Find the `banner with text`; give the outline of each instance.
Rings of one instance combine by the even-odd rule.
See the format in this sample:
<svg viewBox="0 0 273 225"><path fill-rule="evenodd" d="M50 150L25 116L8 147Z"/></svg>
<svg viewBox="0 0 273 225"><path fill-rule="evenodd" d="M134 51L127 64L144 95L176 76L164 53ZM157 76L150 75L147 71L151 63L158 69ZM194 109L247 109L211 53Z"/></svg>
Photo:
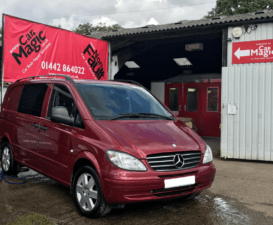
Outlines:
<svg viewBox="0 0 273 225"><path fill-rule="evenodd" d="M265 40L252 41L240 42L233 42L232 59L232 64L256 63L258 63L273 62L273 41L272 39L269 39Z"/></svg>
<svg viewBox="0 0 273 225"><path fill-rule="evenodd" d="M5 82L13 82L21 78L40 75L53 75L57 74L68 75L74 79L81 79L104 80L108 80L108 42L92 38L61 29L33 22L6 15L4 15L4 39L3 43L4 49L4 56L3 65Z"/></svg>

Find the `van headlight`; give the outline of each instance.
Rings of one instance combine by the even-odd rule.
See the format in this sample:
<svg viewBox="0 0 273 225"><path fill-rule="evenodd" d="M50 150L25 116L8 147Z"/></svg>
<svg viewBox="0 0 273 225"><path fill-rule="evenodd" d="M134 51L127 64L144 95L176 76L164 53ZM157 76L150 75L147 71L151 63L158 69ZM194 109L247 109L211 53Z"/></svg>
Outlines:
<svg viewBox="0 0 273 225"><path fill-rule="evenodd" d="M203 164L206 164L212 161L213 160L213 156L211 148L207 145L206 144L206 149L203 160Z"/></svg>
<svg viewBox="0 0 273 225"><path fill-rule="evenodd" d="M116 166L122 169L128 170L139 171L147 171L147 169L143 163L140 160L133 156L119 151L111 150L107 150L106 153L108 159Z"/></svg>

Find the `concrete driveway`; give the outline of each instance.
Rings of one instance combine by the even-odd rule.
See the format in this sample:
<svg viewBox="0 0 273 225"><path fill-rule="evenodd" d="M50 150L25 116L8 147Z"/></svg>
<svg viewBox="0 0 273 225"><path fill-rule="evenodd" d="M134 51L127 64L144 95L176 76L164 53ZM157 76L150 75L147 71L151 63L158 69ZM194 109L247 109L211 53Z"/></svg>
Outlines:
<svg viewBox="0 0 273 225"><path fill-rule="evenodd" d="M7 184L3 181L0 182L0 224L3 225L31 212L44 215L51 221L57 224L93 224L97 225L110 224L209 224L273 224L273 163L264 163L237 161L228 161L219 159L219 139L206 139L206 142L211 145L214 153L214 163L217 170L215 180L212 187L202 192L200 196L192 200L176 199L168 201L161 201L126 205L124 209L113 209L109 215L103 218L95 219L91 219L85 218L79 215L69 194L69 190L58 183L33 171L21 173L18 175L27 179L27 184L15 186Z"/></svg>

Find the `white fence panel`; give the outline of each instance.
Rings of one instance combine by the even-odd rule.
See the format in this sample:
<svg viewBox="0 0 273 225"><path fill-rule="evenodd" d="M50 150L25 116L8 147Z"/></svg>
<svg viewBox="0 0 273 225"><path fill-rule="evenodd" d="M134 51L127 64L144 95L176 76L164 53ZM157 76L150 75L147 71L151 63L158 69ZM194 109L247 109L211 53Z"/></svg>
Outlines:
<svg viewBox="0 0 273 225"><path fill-rule="evenodd" d="M265 64L264 66L230 67L226 67L222 68L222 97L221 102L222 106L221 117L221 157L227 158L257 160L268 161L273 161L273 121L272 117L273 103L273 71L272 64ZM228 105L236 105L236 114L228 114Z"/></svg>

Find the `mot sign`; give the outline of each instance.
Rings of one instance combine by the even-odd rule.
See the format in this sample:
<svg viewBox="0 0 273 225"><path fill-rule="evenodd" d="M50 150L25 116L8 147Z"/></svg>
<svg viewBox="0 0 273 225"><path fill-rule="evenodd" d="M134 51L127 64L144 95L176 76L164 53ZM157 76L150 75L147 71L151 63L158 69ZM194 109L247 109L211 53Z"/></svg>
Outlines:
<svg viewBox="0 0 273 225"><path fill-rule="evenodd" d="M258 63L273 62L273 42L272 38L267 40L252 41L244 42L234 42L232 47L232 64L256 63Z"/></svg>
<svg viewBox="0 0 273 225"><path fill-rule="evenodd" d="M108 42L92 38L66 30L33 22L10 16L4 14L3 18L4 24L4 33L3 44L4 48L3 73L5 82L13 82L20 78L41 75L51 75L60 74L67 75L74 79L81 79L104 80L108 80Z"/></svg>

